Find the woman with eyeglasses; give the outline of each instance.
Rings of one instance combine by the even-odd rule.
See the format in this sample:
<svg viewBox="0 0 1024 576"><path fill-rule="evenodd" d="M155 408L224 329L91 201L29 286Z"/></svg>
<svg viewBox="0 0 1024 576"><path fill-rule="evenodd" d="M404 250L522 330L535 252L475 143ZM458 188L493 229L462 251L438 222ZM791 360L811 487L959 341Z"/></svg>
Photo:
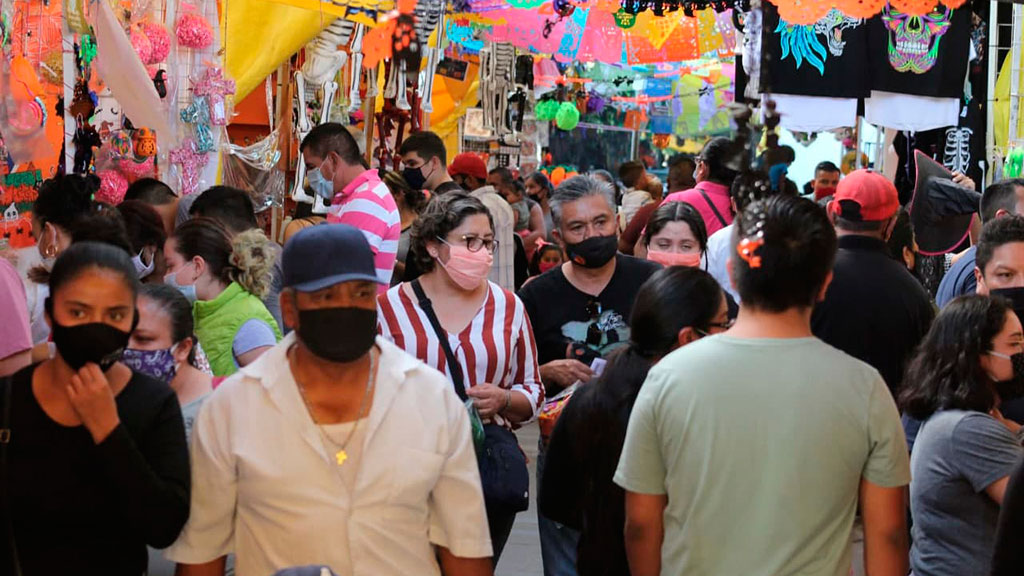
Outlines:
<svg viewBox="0 0 1024 576"><path fill-rule="evenodd" d="M539 490L539 509L543 516L580 532L576 569L581 576L629 574L623 531L625 523L625 493L612 480L620 455L632 407L650 368L665 355L705 336L725 331L730 325L724 293L713 277L700 269L689 267L671 267L657 271L639 289L632 312L629 343L612 353L601 376L592 383L578 388L564 408L554 429L546 455L546 465Z"/></svg>
<svg viewBox="0 0 1024 576"><path fill-rule="evenodd" d="M481 201L465 193L451 192L432 199L413 227L410 256L426 272L416 280L395 286L378 298L378 321L381 334L411 354L448 376L458 392L460 382L486 429L489 424L510 430L534 418L543 400L534 336L523 304L516 295L487 280L497 245L491 216ZM488 519L496 564L512 527L517 510L488 501ZM447 360L448 352L454 357L455 367ZM484 478L485 497L489 489Z"/></svg>
<svg viewBox="0 0 1024 576"><path fill-rule="evenodd" d="M910 563L914 576L989 575L992 561L999 513L1011 473L1024 456L1021 426L1004 418L999 409L1001 401L1019 395L1024 369L1024 331L1016 314L1003 298L972 295L953 300L938 315L908 368L899 402L906 415L922 422L911 452L910 508L913 521Z"/></svg>

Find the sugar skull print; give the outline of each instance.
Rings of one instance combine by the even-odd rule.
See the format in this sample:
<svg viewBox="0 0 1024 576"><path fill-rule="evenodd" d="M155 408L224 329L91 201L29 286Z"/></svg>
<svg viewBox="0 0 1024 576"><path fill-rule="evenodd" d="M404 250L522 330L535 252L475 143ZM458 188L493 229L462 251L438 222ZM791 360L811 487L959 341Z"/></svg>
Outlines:
<svg viewBox="0 0 1024 576"><path fill-rule="evenodd" d="M940 5L924 16L914 16L902 13L887 4L880 15L889 33L888 54L891 66L898 72L911 72L917 74L924 74L933 68L937 60L941 39L949 30L954 10Z"/></svg>

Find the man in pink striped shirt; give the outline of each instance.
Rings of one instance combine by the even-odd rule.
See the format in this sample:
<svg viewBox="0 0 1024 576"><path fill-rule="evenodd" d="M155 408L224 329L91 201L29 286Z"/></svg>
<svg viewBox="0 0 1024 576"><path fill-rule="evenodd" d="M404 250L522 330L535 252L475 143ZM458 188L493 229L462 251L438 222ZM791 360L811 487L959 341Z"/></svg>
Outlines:
<svg viewBox="0 0 1024 576"><path fill-rule="evenodd" d="M325 123L314 128L301 143L301 150L307 170L308 183L313 192L331 203L327 219L328 223L345 223L357 228L365 235L374 253L375 267L380 283L379 292L385 292L390 284L396 257L401 229L401 220L396 204L389 190L379 177L377 171L369 169L360 154L358 144L345 126L337 123Z"/></svg>

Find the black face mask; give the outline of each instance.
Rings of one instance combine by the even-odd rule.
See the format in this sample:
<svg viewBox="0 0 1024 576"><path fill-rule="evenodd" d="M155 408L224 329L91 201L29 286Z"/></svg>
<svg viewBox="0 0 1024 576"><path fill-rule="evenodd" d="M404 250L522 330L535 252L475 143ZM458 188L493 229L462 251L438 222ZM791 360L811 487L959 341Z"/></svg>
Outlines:
<svg viewBox="0 0 1024 576"><path fill-rule="evenodd" d="M994 383L996 390L1002 401L1015 399L1024 396L1024 353L1017 353L1009 356L1012 364L1014 375L1011 379Z"/></svg>
<svg viewBox="0 0 1024 576"><path fill-rule="evenodd" d="M576 264L585 268L599 268L609 262L616 255L618 244L618 238L614 235L608 236L594 236L574 244L566 244L566 249L569 259Z"/></svg>
<svg viewBox="0 0 1024 576"><path fill-rule="evenodd" d="M367 353L372 347L376 336L377 310L351 307L299 310L299 326L297 330L298 336L309 350L318 357L332 362L345 363L355 361Z"/></svg>
<svg viewBox="0 0 1024 576"><path fill-rule="evenodd" d="M70 326L61 325L56 320L52 320L51 336L58 352L65 362L76 372L88 363L96 363L104 372L121 359L123 353L128 344L131 332L126 332L104 323L93 323Z"/></svg>
<svg viewBox="0 0 1024 576"><path fill-rule="evenodd" d="M402 176L408 185L414 190L419 190L423 189L427 179L423 173L423 167L414 168L408 167L403 169Z"/></svg>

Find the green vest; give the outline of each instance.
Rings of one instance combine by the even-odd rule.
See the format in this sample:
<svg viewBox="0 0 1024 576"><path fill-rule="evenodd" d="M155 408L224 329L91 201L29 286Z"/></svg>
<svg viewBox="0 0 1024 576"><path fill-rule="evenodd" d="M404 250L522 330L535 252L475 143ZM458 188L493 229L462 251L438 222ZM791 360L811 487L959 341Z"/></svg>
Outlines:
<svg viewBox="0 0 1024 576"><path fill-rule="evenodd" d="M194 302L193 309L196 335L208 359L215 376L229 376L238 370L233 353L233 342L237 333L244 323L251 319L258 319L267 323L273 330L279 342L282 337L275 321L259 298L246 292L239 284L232 282L215 300Z"/></svg>

